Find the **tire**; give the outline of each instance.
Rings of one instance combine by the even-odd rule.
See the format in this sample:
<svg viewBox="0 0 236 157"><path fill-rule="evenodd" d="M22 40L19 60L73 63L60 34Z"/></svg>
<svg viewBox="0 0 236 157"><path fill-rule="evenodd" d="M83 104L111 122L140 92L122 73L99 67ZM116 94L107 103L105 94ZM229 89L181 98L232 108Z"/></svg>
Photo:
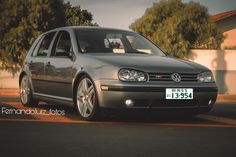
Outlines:
<svg viewBox="0 0 236 157"><path fill-rule="evenodd" d="M98 100L97 95L96 88L92 80L92 79L87 76L82 76L78 82L77 85L76 89L75 102L77 110L80 116L83 120L94 120L98 118Z"/></svg>
<svg viewBox="0 0 236 157"><path fill-rule="evenodd" d="M32 90L30 86L29 79L27 75L24 75L21 80L20 87L20 100L23 105L23 106L30 107L36 106L38 105L38 101L37 100L33 98Z"/></svg>

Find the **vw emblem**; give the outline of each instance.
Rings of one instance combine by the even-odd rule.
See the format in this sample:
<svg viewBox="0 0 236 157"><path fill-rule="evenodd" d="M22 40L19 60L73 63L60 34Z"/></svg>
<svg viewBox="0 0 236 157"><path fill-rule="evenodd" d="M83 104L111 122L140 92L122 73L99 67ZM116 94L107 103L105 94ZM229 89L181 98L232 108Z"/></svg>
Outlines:
<svg viewBox="0 0 236 157"><path fill-rule="evenodd" d="M171 76L172 80L176 82L180 82L181 80L181 76L177 73L173 73Z"/></svg>

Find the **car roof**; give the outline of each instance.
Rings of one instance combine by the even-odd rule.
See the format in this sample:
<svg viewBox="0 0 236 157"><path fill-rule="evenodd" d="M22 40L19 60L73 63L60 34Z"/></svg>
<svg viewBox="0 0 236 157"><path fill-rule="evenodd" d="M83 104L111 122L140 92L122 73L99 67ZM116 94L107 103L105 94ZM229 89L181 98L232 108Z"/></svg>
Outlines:
<svg viewBox="0 0 236 157"><path fill-rule="evenodd" d="M62 27L56 28L52 30L50 30L44 33L54 32L53 31L68 30L109 30L122 31L133 32L133 31L121 29L115 28L104 27L96 26L69 26L65 27Z"/></svg>

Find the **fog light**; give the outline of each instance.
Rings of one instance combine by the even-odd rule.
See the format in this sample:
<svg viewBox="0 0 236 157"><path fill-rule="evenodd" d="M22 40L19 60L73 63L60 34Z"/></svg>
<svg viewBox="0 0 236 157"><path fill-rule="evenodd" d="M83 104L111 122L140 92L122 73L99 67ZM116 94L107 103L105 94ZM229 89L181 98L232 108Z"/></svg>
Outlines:
<svg viewBox="0 0 236 157"><path fill-rule="evenodd" d="M129 107L133 106L134 105L134 101L130 99L127 99L125 102L126 106Z"/></svg>

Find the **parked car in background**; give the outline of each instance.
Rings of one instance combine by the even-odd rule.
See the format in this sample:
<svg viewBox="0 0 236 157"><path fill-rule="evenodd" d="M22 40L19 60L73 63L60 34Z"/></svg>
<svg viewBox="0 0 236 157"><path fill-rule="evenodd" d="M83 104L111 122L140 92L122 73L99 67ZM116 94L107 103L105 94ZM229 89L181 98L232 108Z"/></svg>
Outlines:
<svg viewBox="0 0 236 157"><path fill-rule="evenodd" d="M116 29L95 27L64 27L49 31L39 36L33 44L28 53L24 62L24 66L19 77L20 89L20 98L23 105L29 106L33 106L37 105L39 101L52 102L56 103L74 105L82 119L90 120L96 118L99 109L104 108L127 109L134 109L138 108L142 109L159 110L164 109L171 110L176 109L181 111L186 110L196 113L208 112L214 105L217 95L217 88L210 70L203 66L189 61L183 60L168 56L159 48L142 36L134 32Z"/></svg>

